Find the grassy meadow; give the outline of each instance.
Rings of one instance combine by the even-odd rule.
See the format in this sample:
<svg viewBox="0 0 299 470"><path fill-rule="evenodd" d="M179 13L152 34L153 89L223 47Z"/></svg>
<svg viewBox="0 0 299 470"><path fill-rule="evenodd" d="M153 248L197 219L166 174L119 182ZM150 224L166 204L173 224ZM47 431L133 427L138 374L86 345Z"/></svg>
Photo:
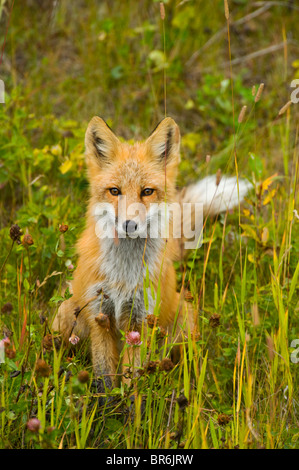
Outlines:
<svg viewBox="0 0 299 470"><path fill-rule="evenodd" d="M0 0L0 30L2 49L0 76L5 85L5 103L0 105L0 340L5 338L5 362L0 364L0 449L34 448L169 449L262 449L299 448L299 301L299 255L298 104L291 101L292 81L299 78L298 4L294 1L269 1L229 0L227 9L223 0L169 0L164 2L165 18L161 17L160 2L152 0L130 1ZM52 334L51 323L62 300L71 294L62 287L72 278L77 262L75 245L83 229L88 193L84 156L84 135L88 122L95 114L104 118L120 138L130 141L145 139L167 112L180 126L182 137L179 188L209 174L227 174L249 179L254 187L240 208L205 221L202 246L176 265L178 286L198 311L198 336L189 335L181 346L182 357L179 364L170 363L170 345L166 336L160 350L157 343L164 333L156 324L140 347L144 362L139 378L133 378L131 387L121 385L107 393L112 399L100 407L94 383L88 344L80 342L71 349ZM130 407L132 395L137 406L134 415ZM22 229L21 237L11 227L16 224ZM139 413L143 401L145 414Z"/></svg>

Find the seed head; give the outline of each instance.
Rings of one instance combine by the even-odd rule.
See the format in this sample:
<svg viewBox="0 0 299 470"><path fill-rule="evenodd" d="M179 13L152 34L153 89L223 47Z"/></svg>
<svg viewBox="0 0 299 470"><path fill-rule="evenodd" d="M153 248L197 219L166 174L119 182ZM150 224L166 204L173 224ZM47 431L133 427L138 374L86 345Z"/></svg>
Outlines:
<svg viewBox="0 0 299 470"><path fill-rule="evenodd" d="M160 327L162 326L158 327L157 336L158 339L162 339L165 338L166 334L167 334L166 330L162 327Z"/></svg>
<svg viewBox="0 0 299 470"><path fill-rule="evenodd" d="M150 374L155 372L157 368L159 361L150 361L146 364L145 368L146 372L148 372Z"/></svg>
<svg viewBox="0 0 299 470"><path fill-rule="evenodd" d="M4 314L11 313L11 312L13 309L12 303L8 302L6 304L5 303L1 309L1 312Z"/></svg>
<svg viewBox="0 0 299 470"><path fill-rule="evenodd" d="M231 418L227 415L223 413L221 414L219 414L217 418L218 424L221 426L227 425L229 423L230 419Z"/></svg>
<svg viewBox="0 0 299 470"><path fill-rule="evenodd" d="M247 105L243 106L240 112L238 119L238 123L242 123L246 112L247 106L245 106Z"/></svg>
<svg viewBox="0 0 299 470"><path fill-rule="evenodd" d="M25 234L23 238L22 243L25 248L34 244L34 242L32 236L29 234Z"/></svg>
<svg viewBox="0 0 299 470"><path fill-rule="evenodd" d="M50 366L43 360L42 359L38 359L36 363L36 373L42 377L49 377L51 370Z"/></svg>
<svg viewBox="0 0 299 470"><path fill-rule="evenodd" d="M263 91L264 87L264 83L261 83L256 94L255 98L254 102L255 100L255 103L259 101Z"/></svg>
<svg viewBox="0 0 299 470"><path fill-rule="evenodd" d="M19 244L21 243L20 239L21 233L22 235L20 227L16 224L15 224L11 226L10 231L10 237L11 239Z"/></svg>
<svg viewBox="0 0 299 470"><path fill-rule="evenodd" d="M52 351L53 347L52 338L53 338L51 334L48 334L43 337L42 344L43 348L49 351Z"/></svg>
<svg viewBox="0 0 299 470"><path fill-rule="evenodd" d="M174 365L172 361L168 358L164 358L160 363L160 369L166 372L167 372L171 371L174 367Z"/></svg>
<svg viewBox="0 0 299 470"><path fill-rule="evenodd" d="M257 303L253 303L252 308L252 315L253 325L255 326L259 326L260 324L260 319L258 305Z"/></svg>
<svg viewBox="0 0 299 470"><path fill-rule="evenodd" d="M64 224L60 224L59 226L59 230L61 233L65 233L68 229L68 225Z"/></svg>
<svg viewBox="0 0 299 470"><path fill-rule="evenodd" d="M285 113L287 109L291 106L292 102L293 101L288 101L279 111L278 115L280 116Z"/></svg>
<svg viewBox="0 0 299 470"><path fill-rule="evenodd" d="M44 349L48 351L52 351L53 349L53 342L54 340L54 345L56 350L59 350L61 345L61 338L58 336L54 336L50 334L46 334L48 335L45 335L42 341L42 345Z"/></svg>
<svg viewBox="0 0 299 470"><path fill-rule="evenodd" d="M36 432L35 433L39 431L41 425L40 421L36 418L31 418L27 423L27 429L32 432Z"/></svg>
<svg viewBox="0 0 299 470"><path fill-rule="evenodd" d="M187 398L186 398L184 394L182 394L177 398L177 402L179 406L179 407L182 411L184 409L188 406L188 402L189 403Z"/></svg>
<svg viewBox="0 0 299 470"><path fill-rule="evenodd" d="M79 382L83 384L88 382L89 380L89 375L88 371L84 370L83 370L78 373L78 378Z"/></svg>
<svg viewBox="0 0 299 470"><path fill-rule="evenodd" d="M151 328L152 328L156 325L157 327L158 323L158 318L154 315L152 314L148 314L146 318L147 322L147 325Z"/></svg>
<svg viewBox="0 0 299 470"><path fill-rule="evenodd" d="M216 313L212 315L209 320L209 324L212 328L216 328L217 327L220 325L220 321L221 315Z"/></svg>
<svg viewBox="0 0 299 470"><path fill-rule="evenodd" d="M228 21L229 19L229 9L227 0L224 0L224 3L225 17Z"/></svg>
<svg viewBox="0 0 299 470"><path fill-rule="evenodd" d="M222 176L221 169L218 169L216 173L216 186L219 186L221 179Z"/></svg>
<svg viewBox="0 0 299 470"><path fill-rule="evenodd" d="M269 336L266 336L266 342L268 350L268 355L271 362L273 360L275 355L274 342L271 336L267 335Z"/></svg>
<svg viewBox="0 0 299 470"><path fill-rule="evenodd" d="M165 10L164 3L162 2L160 2L160 15L162 20L166 19L165 18Z"/></svg>
<svg viewBox="0 0 299 470"><path fill-rule="evenodd" d="M16 352L12 349L6 349L5 351L6 357L10 359L14 359L16 355Z"/></svg>

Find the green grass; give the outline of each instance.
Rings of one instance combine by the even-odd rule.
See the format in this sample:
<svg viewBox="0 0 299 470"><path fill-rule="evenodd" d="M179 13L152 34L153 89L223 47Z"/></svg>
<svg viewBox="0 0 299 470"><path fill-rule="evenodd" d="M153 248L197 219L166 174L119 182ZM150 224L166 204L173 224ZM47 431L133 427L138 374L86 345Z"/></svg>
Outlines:
<svg viewBox="0 0 299 470"><path fill-rule="evenodd" d="M231 24L229 43L223 1L165 1L166 17L163 27L158 2L148 0L121 2L79 2L75 9L71 1L41 2L26 0L14 4L1 71L6 88L6 103L0 106L1 131L0 148L0 233L1 237L0 260L0 338L9 335L10 344L5 363L0 365L0 448L190 448L298 448L299 427L298 374L299 363L291 362L292 340L299 338L298 259L299 222L293 211L299 211L298 181L298 105L292 104L280 118L277 113L290 98L292 80L298 76L297 11L295 6L272 5L259 16L240 25ZM79 343L74 349L46 347L44 337L50 333L51 321L63 298L62 285L72 277L76 264L75 244L83 228L88 191L84 160L84 132L92 115L101 115L123 139L145 139L164 114L165 92L167 113L177 121L182 131L182 160L178 182L180 186L217 171L249 178L255 186L241 208L205 223L202 247L191 253L183 266L177 263L178 287L190 291L190 300L198 312L199 339L189 336L183 345L181 362L169 371L160 370L160 360L170 355L167 337L159 349L159 325L149 330L149 337L140 345L144 364L142 375L128 388L122 385L108 393L114 399L103 409L98 405L87 344ZM245 0L229 1L231 20L238 20L258 8ZM33 237L34 245L13 244L9 234L11 225L16 223ZM271 53L229 65L229 44L233 60L282 42L287 37L285 46ZM0 20L2 43L11 3L3 0ZM141 416L138 405L135 415L130 417L130 399L134 394L137 405L144 401L145 415ZM39 432L28 431L26 424L34 416L42 423ZM256 103L251 88L265 82L261 99ZM37 359L43 359L51 368L50 373L41 371ZM79 381L78 372L88 370L89 378L85 384ZM238 124L238 114L245 104L247 109L243 122ZM145 367L149 360L158 362L155 371ZM63 235L59 230L60 223L70 227ZM206 42L219 32L217 39L210 46ZM187 398L187 404L178 399L181 394ZM3 308L9 301L13 310ZM198 49L198 57L189 60Z"/></svg>

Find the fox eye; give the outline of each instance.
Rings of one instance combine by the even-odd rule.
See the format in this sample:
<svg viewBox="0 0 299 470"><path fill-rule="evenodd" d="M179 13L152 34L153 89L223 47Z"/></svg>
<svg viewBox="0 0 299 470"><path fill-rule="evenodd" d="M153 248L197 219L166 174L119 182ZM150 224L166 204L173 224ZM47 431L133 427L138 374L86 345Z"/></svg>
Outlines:
<svg viewBox="0 0 299 470"><path fill-rule="evenodd" d="M145 188L143 191L142 189L141 196L149 196L153 194L154 190L154 189L149 188Z"/></svg>
<svg viewBox="0 0 299 470"><path fill-rule="evenodd" d="M117 188L111 188L109 189L110 193L114 196L117 196L121 194L121 191Z"/></svg>

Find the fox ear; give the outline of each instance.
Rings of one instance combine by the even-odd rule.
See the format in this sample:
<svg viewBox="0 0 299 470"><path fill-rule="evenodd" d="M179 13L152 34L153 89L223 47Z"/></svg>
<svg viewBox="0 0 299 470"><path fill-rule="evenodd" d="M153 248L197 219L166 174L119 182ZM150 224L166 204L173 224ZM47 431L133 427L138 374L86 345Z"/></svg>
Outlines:
<svg viewBox="0 0 299 470"><path fill-rule="evenodd" d="M180 131L178 126L172 118L168 117L160 122L151 134L147 140L146 143L153 157L159 162L168 164L173 163L178 164L180 161Z"/></svg>
<svg viewBox="0 0 299 470"><path fill-rule="evenodd" d="M109 163L115 154L117 148L120 143L119 139L118 139L104 120L97 116L94 116L91 120L88 126L85 136L85 142L86 154L87 158L91 158L95 159L98 164Z"/></svg>

